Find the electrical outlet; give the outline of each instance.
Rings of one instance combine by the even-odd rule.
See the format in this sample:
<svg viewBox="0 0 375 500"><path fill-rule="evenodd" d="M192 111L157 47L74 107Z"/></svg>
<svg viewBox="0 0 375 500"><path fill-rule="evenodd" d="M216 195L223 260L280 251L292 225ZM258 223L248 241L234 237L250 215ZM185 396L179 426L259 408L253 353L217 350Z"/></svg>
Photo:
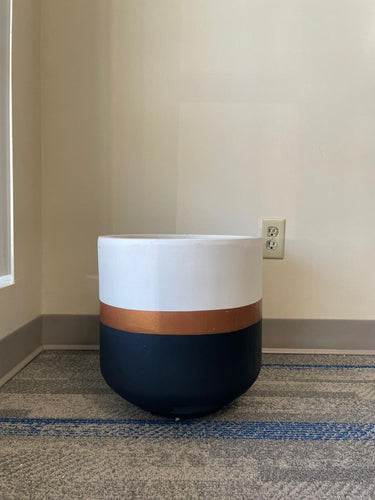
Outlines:
<svg viewBox="0 0 375 500"><path fill-rule="evenodd" d="M264 239L263 254L263 258L268 259L284 259L285 233L286 219L278 218L264 218L261 220L262 236Z"/></svg>

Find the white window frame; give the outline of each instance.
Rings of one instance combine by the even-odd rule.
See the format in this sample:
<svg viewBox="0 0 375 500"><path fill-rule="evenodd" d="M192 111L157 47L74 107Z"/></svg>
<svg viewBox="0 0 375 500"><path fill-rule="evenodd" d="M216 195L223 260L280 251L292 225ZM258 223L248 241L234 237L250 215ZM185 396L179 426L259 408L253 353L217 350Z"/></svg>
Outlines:
<svg viewBox="0 0 375 500"><path fill-rule="evenodd" d="M12 0L0 0L0 288L14 284L14 242L13 199L13 150L12 127L12 7Z"/></svg>

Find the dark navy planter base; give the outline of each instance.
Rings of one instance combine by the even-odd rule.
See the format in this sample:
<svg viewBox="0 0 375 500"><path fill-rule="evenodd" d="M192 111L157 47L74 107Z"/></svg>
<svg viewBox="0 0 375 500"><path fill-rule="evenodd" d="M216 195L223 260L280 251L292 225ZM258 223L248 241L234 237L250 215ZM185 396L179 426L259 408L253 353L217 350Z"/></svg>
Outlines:
<svg viewBox="0 0 375 500"><path fill-rule="evenodd" d="M220 334L196 335L165 335L132 333L114 329L101 324L101 343L100 358L102 374L110 387L130 402L146 410L158 415L173 417L188 417L197 416L216 411L228 404L248 389L254 382L258 376L261 364L261 320L257 323L240 331Z"/></svg>

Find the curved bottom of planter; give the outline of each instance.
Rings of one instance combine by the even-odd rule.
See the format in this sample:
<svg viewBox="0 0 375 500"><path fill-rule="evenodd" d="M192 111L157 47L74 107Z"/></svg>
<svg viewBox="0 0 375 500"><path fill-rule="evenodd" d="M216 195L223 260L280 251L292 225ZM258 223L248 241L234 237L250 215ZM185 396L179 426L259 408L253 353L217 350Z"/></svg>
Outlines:
<svg viewBox="0 0 375 500"><path fill-rule="evenodd" d="M261 321L249 327L231 333L196 335L137 334L114 329L101 324L101 348L100 353L101 371L108 385L127 400L143 409L158 415L172 417L190 417L198 416L216 411L228 404L247 390L254 382L259 374L261 363Z"/></svg>

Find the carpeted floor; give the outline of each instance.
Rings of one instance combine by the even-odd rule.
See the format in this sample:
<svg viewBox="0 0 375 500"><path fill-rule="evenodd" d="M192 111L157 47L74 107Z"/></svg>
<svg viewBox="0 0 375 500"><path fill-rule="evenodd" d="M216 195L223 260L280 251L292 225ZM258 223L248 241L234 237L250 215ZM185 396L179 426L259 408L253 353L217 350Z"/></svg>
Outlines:
<svg viewBox="0 0 375 500"><path fill-rule="evenodd" d="M230 406L215 414L198 420L168 420L148 414L128 403L110 390L100 376L98 352L89 351L48 351L42 353L16 376L0 389L0 499L7 499L204 499L375 499L375 356L264 355L261 376L249 391Z"/></svg>

